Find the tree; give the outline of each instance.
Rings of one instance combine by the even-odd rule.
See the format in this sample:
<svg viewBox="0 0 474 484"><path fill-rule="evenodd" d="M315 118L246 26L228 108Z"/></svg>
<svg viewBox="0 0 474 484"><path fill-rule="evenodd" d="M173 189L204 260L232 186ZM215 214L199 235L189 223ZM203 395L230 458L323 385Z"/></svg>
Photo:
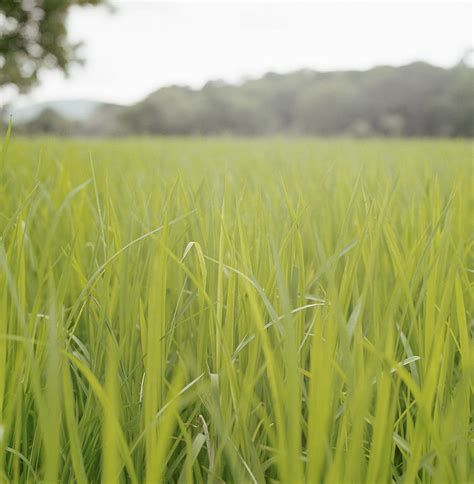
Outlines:
<svg viewBox="0 0 474 484"><path fill-rule="evenodd" d="M69 10L74 5L98 5L105 0L0 0L0 87L11 85L15 86L22 92L26 91L37 83L39 71L45 68L57 68L67 73L71 63L82 61L77 54L77 50L80 44L71 43L68 39L65 21Z"/></svg>
<svg viewBox="0 0 474 484"><path fill-rule="evenodd" d="M397 114L383 114L380 118L379 125L381 132L385 135L391 137L399 137L403 136L405 129L405 120L401 115Z"/></svg>
<svg viewBox="0 0 474 484"><path fill-rule="evenodd" d="M50 135L73 136L79 134L81 131L82 126L80 122L68 120L52 109L49 108L42 111L40 115L36 119L20 125L16 127L16 133L32 135Z"/></svg>

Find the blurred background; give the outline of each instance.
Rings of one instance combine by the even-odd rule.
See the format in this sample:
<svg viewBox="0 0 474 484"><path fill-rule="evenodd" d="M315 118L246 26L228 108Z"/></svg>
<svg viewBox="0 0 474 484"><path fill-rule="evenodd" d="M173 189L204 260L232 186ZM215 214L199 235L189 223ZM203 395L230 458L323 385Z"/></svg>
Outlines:
<svg viewBox="0 0 474 484"><path fill-rule="evenodd" d="M311 2L262 2L220 3L92 0L0 0L0 108L4 126L12 116L14 132L27 135L104 136L142 135L331 136L369 137L373 136L466 137L474 136L473 31L473 2Z"/></svg>

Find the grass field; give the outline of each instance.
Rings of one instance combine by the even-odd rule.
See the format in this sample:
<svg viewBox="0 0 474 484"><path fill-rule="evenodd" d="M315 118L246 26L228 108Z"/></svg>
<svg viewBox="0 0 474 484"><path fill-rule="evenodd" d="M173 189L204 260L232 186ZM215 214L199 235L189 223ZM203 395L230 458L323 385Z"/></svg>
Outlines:
<svg viewBox="0 0 474 484"><path fill-rule="evenodd" d="M91 141L13 139L0 159L0 482L217 482L350 483L426 482L457 483L472 481L473 300L473 148L469 141L221 140L191 139Z"/></svg>

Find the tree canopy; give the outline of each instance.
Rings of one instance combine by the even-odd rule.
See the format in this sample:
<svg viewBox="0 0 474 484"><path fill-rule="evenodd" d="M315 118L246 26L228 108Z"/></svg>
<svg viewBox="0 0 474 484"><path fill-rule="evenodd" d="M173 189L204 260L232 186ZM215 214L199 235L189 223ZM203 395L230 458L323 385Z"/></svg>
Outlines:
<svg viewBox="0 0 474 484"><path fill-rule="evenodd" d="M68 39L66 21L68 12L73 5L98 5L104 0L0 0L0 87L7 85L14 85L21 91L26 91L36 84L39 72L45 68L58 68L67 74L70 63L82 61L76 52L80 44L72 42Z"/></svg>
<svg viewBox="0 0 474 484"><path fill-rule="evenodd" d="M473 68L462 62L449 70L421 62L399 67L380 66L366 71L321 72L306 70L285 74L269 73L259 79L250 80L237 85L229 84L222 81L211 81L198 90L183 86L162 87L134 105L126 106L100 104L85 121L63 119L58 113L48 113L22 125L16 124L13 116L14 128L23 133L105 136L138 135L217 135L260 136L275 135L368 137L373 136L403 137L407 136L452 137L474 137L474 101Z"/></svg>
<svg viewBox="0 0 474 484"><path fill-rule="evenodd" d="M381 66L365 71L321 72L306 70L285 74L268 73L264 77L235 85L218 81L208 82L200 91L180 86L172 86L159 89L135 105L126 107L106 106L97 112L84 128L92 134L110 134L213 135L217 134L254 135L292 134L307 136L323 136L346 135L358 137L377 136L474 136L474 100L472 68L462 63L448 70L420 62L400 67Z"/></svg>

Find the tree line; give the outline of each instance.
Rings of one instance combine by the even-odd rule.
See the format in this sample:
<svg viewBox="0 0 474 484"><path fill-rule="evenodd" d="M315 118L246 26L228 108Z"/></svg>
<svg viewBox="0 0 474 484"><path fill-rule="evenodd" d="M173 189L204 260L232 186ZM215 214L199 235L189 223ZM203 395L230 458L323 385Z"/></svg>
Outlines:
<svg viewBox="0 0 474 484"><path fill-rule="evenodd" d="M67 121L55 112L45 111L35 120L16 128L23 133L48 134L118 136L125 135L229 135L246 136L287 135L310 136L352 136L356 137L385 136L473 137L474 130L473 68L463 62L448 70L421 62L399 67L381 66L365 71L321 72L306 70L285 74L269 73L258 79L250 80L234 85L219 81L210 81L200 89L178 86L160 88L135 105L129 106L104 105L98 108L90 120L82 123Z"/></svg>

